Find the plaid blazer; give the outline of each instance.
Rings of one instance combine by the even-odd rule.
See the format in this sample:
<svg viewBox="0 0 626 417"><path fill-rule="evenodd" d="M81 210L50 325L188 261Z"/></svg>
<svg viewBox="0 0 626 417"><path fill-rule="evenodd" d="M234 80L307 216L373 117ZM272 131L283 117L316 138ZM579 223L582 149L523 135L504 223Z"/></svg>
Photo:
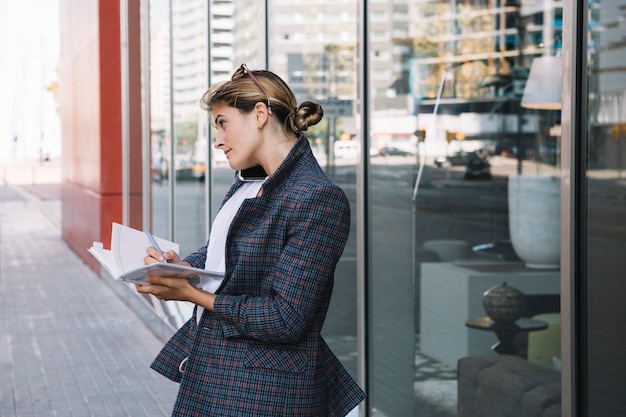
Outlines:
<svg viewBox="0 0 626 417"><path fill-rule="evenodd" d="M227 239L225 278L217 292L214 312L204 311L198 325L195 315L172 337L151 365L154 370L181 384L172 416L271 416L344 416L364 399L365 395L330 350L320 334L332 293L335 267L342 253L349 233L350 209L345 193L325 175L313 155L307 139L302 135L283 163L262 186L262 196L245 200L231 225ZM206 255L206 246L184 259L194 266L203 268ZM236 179L224 200L228 199L243 184Z"/></svg>

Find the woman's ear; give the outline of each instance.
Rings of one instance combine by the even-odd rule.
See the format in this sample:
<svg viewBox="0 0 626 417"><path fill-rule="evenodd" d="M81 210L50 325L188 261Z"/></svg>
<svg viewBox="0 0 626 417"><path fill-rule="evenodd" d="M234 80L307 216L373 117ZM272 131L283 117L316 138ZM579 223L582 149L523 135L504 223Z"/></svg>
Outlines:
<svg viewBox="0 0 626 417"><path fill-rule="evenodd" d="M257 127L258 129L262 129L265 125L267 123L269 116L267 105L263 103L259 102L257 102L253 110L256 118Z"/></svg>

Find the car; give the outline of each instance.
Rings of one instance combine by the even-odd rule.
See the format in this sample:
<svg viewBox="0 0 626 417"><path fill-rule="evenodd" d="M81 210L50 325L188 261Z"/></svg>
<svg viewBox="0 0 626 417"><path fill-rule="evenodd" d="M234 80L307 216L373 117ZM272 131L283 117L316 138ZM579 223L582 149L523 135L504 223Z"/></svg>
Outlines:
<svg viewBox="0 0 626 417"><path fill-rule="evenodd" d="M466 179L491 179L490 164L486 157L475 154L471 154L467 162L464 177Z"/></svg>
<svg viewBox="0 0 626 417"><path fill-rule="evenodd" d="M385 156L391 156L395 155L402 156L408 156L415 155L415 154L411 152L401 148L393 146L386 146L382 148L381 148L379 152L380 155Z"/></svg>
<svg viewBox="0 0 626 417"><path fill-rule="evenodd" d="M334 143L334 158L356 159L358 155L358 145L359 145L357 141L349 140L341 140Z"/></svg>
<svg viewBox="0 0 626 417"><path fill-rule="evenodd" d="M440 168L444 166L461 166L466 165L469 160L471 153L463 151L458 151L446 156L440 156L435 158L435 165Z"/></svg>
<svg viewBox="0 0 626 417"><path fill-rule="evenodd" d="M521 262L521 260L516 253L510 241L511 240L495 240L495 241L487 243L476 245L472 247L472 252L477 255L499 261L517 262Z"/></svg>
<svg viewBox="0 0 626 417"><path fill-rule="evenodd" d="M187 157L177 156L175 159L175 166L176 180L196 180L203 181L204 179L206 168L204 162L192 160ZM169 161L164 158L160 158L157 160L153 161L153 181L160 182L168 178L169 174Z"/></svg>
<svg viewBox="0 0 626 417"><path fill-rule="evenodd" d="M193 161L190 166L191 170L191 177L200 181L205 181L206 166L205 162L201 161Z"/></svg>
<svg viewBox="0 0 626 417"><path fill-rule="evenodd" d="M214 163L219 165L220 164L224 164L224 165L228 164L228 160L225 154L222 150L214 150L212 153Z"/></svg>

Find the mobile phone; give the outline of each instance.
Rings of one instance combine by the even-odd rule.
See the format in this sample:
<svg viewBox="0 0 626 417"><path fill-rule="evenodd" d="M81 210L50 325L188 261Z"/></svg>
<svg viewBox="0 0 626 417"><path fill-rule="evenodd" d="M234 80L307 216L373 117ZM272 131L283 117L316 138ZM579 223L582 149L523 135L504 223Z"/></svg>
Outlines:
<svg viewBox="0 0 626 417"><path fill-rule="evenodd" d="M260 165L254 167L238 171L238 176L241 181L264 181L268 176L262 167Z"/></svg>

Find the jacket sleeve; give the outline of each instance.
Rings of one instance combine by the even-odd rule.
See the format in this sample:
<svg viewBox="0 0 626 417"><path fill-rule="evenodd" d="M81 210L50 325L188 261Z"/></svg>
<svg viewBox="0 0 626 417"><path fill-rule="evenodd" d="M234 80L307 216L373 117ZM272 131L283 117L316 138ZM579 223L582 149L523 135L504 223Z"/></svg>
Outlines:
<svg viewBox="0 0 626 417"><path fill-rule="evenodd" d="M288 216L286 242L272 269L272 276L264 278L271 283L271 295L261 296L217 294L214 304L214 312L222 319L224 336L229 337L249 337L267 342L292 343L302 339L322 306L329 301L332 290L335 268L343 251L349 233L350 213L348 201L342 189L333 184L324 184L298 194Z"/></svg>
<svg viewBox="0 0 626 417"><path fill-rule="evenodd" d="M188 262L194 267L203 269L205 266L207 255L207 248L208 244L207 244L196 251L186 256L183 260L184 262Z"/></svg>

